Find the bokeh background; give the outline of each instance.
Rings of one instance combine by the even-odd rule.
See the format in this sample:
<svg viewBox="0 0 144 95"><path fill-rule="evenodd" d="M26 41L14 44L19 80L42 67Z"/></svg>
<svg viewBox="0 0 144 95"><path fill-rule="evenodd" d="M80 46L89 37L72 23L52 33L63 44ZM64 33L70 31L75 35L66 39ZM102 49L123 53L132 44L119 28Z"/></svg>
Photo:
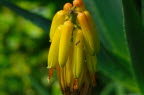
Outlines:
<svg viewBox="0 0 144 95"><path fill-rule="evenodd" d="M53 77L49 84L47 78L48 77L47 60L47 56L49 48L50 43L49 42L49 31L45 31L39 27L35 26L33 23L28 20L23 18L23 17L16 14L8 8L4 6L0 6L0 59L0 95L61 95L61 91L60 91L58 82L56 81L56 77ZM10 2L22 8L31 12L42 16L50 20L51 20L56 11L63 7L64 1L59 2L58 0L11 0Z"/></svg>
<svg viewBox="0 0 144 95"><path fill-rule="evenodd" d="M6 0L1 0L0 3L0 95L62 95L57 80L55 72L52 78L48 83L48 77L47 60L47 56L50 44L49 39L49 29L51 21L55 13L59 10L63 8L63 5L67 2L72 2L72 0L10 0L4 1ZM96 75L97 77L97 85L92 91L92 95L140 95L139 90L134 79L132 75L130 55L129 54L127 42L125 36L123 24L122 1L120 0L83 0L86 5L87 9L91 12L92 16L93 16L97 26L101 43L101 50L98 56L98 71Z"/></svg>

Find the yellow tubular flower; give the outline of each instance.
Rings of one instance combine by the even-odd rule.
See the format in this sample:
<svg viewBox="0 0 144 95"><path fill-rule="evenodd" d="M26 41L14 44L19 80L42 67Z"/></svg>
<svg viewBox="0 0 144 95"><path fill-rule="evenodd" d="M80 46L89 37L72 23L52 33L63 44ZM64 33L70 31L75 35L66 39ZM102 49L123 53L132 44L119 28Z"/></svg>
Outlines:
<svg viewBox="0 0 144 95"><path fill-rule="evenodd" d="M61 83L61 72L62 74L59 64L56 65L57 76L60 86L60 87L63 92L63 87Z"/></svg>
<svg viewBox="0 0 144 95"><path fill-rule="evenodd" d="M91 83L94 87L96 85L95 78L95 73L97 69L96 68L97 61L96 56L87 55L86 58L87 67L89 71L91 79Z"/></svg>
<svg viewBox="0 0 144 95"><path fill-rule="evenodd" d="M96 56L87 55L86 57L86 61L88 69L91 75L96 72L96 67L97 61Z"/></svg>
<svg viewBox="0 0 144 95"><path fill-rule="evenodd" d="M63 92L65 90L65 86L64 75L64 68L60 67L60 73L61 71L60 75L61 74L60 78L60 82L62 89Z"/></svg>
<svg viewBox="0 0 144 95"><path fill-rule="evenodd" d="M64 26L60 25L57 29L55 33L53 38L53 42L51 44L48 55L48 68L51 68L55 67L58 62L58 58L59 46L61 34L62 28Z"/></svg>
<svg viewBox="0 0 144 95"><path fill-rule="evenodd" d="M94 55L96 50L95 49L95 45L94 40L91 29L90 28L88 20L85 14L80 12L79 12L77 16L78 22L79 22L83 32L85 42L86 46L87 47L90 54L93 55Z"/></svg>
<svg viewBox="0 0 144 95"><path fill-rule="evenodd" d="M84 11L84 12L88 19L89 25L90 23L90 27L91 29L93 34L94 40L96 47L96 52L98 52L100 48L100 44L98 34L94 20L91 15L88 11Z"/></svg>
<svg viewBox="0 0 144 95"><path fill-rule="evenodd" d="M81 72L82 72L79 78L78 83L78 88L81 88L84 81L84 75L86 72L85 68L86 69L83 65L83 68Z"/></svg>
<svg viewBox="0 0 144 95"><path fill-rule="evenodd" d="M97 61L97 57L95 56L91 56L92 63L94 71L95 73L97 69L96 70Z"/></svg>
<svg viewBox="0 0 144 95"><path fill-rule="evenodd" d="M67 20L69 21L65 21L65 23L64 23L61 35L60 43L59 50L59 63L61 67L65 67L63 66L65 65L67 60L70 47L71 39L72 38L73 24L71 21L72 20Z"/></svg>
<svg viewBox="0 0 144 95"><path fill-rule="evenodd" d="M66 74L66 66L65 66L62 68L64 72L63 71L64 75L63 80L64 84L64 88L66 88L66 79L67 81Z"/></svg>
<svg viewBox="0 0 144 95"><path fill-rule="evenodd" d="M82 30L78 29L76 36L75 42L76 48L75 47L76 51L76 55L75 53L76 59L76 64L75 62L76 66L75 64L76 68L75 66L76 70L76 78L79 78L82 72L82 71L84 64L84 53L83 48L84 50L83 42L84 44L83 39L83 35Z"/></svg>
<svg viewBox="0 0 144 95"><path fill-rule="evenodd" d="M66 12L63 10L61 10L57 12L54 17L52 21L51 27L50 30L50 40L51 42L54 35L56 30L59 25L64 23L65 19Z"/></svg>
<svg viewBox="0 0 144 95"><path fill-rule="evenodd" d="M96 56L100 48L100 43L98 39L98 35L94 21L91 15L88 11L85 10L85 6L82 0L73 0L73 6L71 3L67 3L63 6L63 10L58 11L55 15L52 22L50 33L51 46L50 47L48 57L48 66L49 70L48 79L50 80L51 76L53 75L53 71L56 70L58 79L62 93L64 95L89 95L91 90L91 87L96 85L95 75L97 68L96 70L97 60L97 56Z"/></svg>
<svg viewBox="0 0 144 95"><path fill-rule="evenodd" d="M76 40L76 36L78 29L76 28L73 32L73 44L72 42L73 48L73 60L72 58L73 70L72 68L73 72L73 76L76 77L76 67L75 69L76 65L75 67L76 63L76 54L75 56L76 52L76 44L75 46Z"/></svg>
<svg viewBox="0 0 144 95"><path fill-rule="evenodd" d="M86 61L87 67L89 71L89 72L91 75L94 71L92 63L91 57L88 53L86 56Z"/></svg>
<svg viewBox="0 0 144 95"><path fill-rule="evenodd" d="M73 63L72 65L73 53L73 45L70 46L70 47L68 59L66 65L66 83L67 87L70 87L71 85L73 74L72 73Z"/></svg>

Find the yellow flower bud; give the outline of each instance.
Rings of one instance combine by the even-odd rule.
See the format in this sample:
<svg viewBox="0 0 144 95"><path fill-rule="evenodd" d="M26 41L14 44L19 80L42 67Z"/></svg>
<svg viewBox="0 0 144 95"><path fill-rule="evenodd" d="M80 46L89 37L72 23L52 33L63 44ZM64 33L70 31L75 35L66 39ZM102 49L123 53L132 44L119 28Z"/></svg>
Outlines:
<svg viewBox="0 0 144 95"><path fill-rule="evenodd" d="M65 65L68 58L68 52L69 54L70 45L72 36L73 26L73 22L72 24L71 20L67 20L69 21L65 21L65 23L64 23L61 35L60 43L59 52L59 63L61 67L65 67L63 66Z"/></svg>
<svg viewBox="0 0 144 95"><path fill-rule="evenodd" d="M58 26L64 23L65 19L66 12L63 10L61 10L57 12L54 17L52 21L51 27L50 30L50 41L52 41L53 37Z"/></svg>
<svg viewBox="0 0 144 95"><path fill-rule="evenodd" d="M58 62L58 59L59 47L60 40L62 28L64 26L60 25L57 29L54 35L53 40L50 47L48 55L48 68L51 68L55 67Z"/></svg>
<svg viewBox="0 0 144 95"><path fill-rule="evenodd" d="M74 47L76 48L74 48L76 52L75 52L74 56L75 55L76 58L75 61L76 59L75 64L75 69L76 67L75 75L76 73L75 77L78 78L79 78L82 72L82 71L84 64L84 46L83 35L82 30L78 29L76 35L74 46L75 45Z"/></svg>
<svg viewBox="0 0 144 95"><path fill-rule="evenodd" d="M84 11L84 14L87 16L89 24L90 24L90 26L94 39L94 40L96 47L96 51L98 54L98 52L100 48L100 44L98 34L94 20L91 15L88 11Z"/></svg>
<svg viewBox="0 0 144 95"><path fill-rule="evenodd" d="M85 10L85 8L84 4L82 0L74 0L73 3L73 7L71 3L66 3L61 11L57 12L53 19L50 34L50 38L52 42L50 48L48 56L49 80L52 75L53 70L56 68L58 80L60 84L60 87L63 93L63 95L87 95L89 92L89 88L96 85L95 76L97 60L96 55L98 52L100 47L100 43L98 39L98 34L92 17L89 12Z"/></svg>
<svg viewBox="0 0 144 95"><path fill-rule="evenodd" d="M89 25L88 19L87 18L85 14L80 12L79 11L77 18L79 22L83 32L85 43L86 47L87 47L90 54L93 55L94 55L96 50L95 49L95 45L94 40L91 29Z"/></svg>

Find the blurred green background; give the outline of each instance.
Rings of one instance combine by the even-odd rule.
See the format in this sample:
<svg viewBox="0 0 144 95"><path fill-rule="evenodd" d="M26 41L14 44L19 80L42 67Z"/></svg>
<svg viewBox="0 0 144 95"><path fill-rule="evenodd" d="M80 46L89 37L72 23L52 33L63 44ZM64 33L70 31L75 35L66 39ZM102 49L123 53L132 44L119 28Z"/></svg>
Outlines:
<svg viewBox="0 0 144 95"><path fill-rule="evenodd" d="M31 22L16 14L12 11L6 7L2 6L0 6L0 95L61 95L61 94L58 83L54 77L48 84L47 76L48 78L47 60L47 56L49 48L50 43L49 42L49 36L48 31L44 31L44 30L36 26ZM13 3L20 7L24 9L40 15L46 18L51 20L56 11L60 9L64 3L64 1L60 4L57 6L55 2L59 2L55 0L11 0Z"/></svg>
<svg viewBox="0 0 144 95"><path fill-rule="evenodd" d="M47 60L47 56L50 44L49 39L49 29L51 21L54 15L58 10L62 9L64 4L67 2L72 2L72 0L10 0L4 1L6 0L1 0L0 3L0 95L62 95L56 77L56 73L52 78L48 84L48 77ZM124 30L123 20L122 1L120 0L83 0L87 8L91 13L97 25L99 36L101 43L101 50L98 56L98 60L97 85L92 91L92 95L139 95L139 89L133 77L132 72L130 56Z"/></svg>

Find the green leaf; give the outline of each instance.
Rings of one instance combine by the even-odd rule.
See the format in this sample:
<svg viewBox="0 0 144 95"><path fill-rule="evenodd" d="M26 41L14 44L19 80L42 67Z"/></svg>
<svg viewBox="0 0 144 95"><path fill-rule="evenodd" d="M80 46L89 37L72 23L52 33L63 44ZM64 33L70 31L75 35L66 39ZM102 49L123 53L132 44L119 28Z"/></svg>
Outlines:
<svg viewBox="0 0 144 95"><path fill-rule="evenodd" d="M100 95L111 95L112 93L113 92L114 95L125 95L126 93L125 93L125 89L121 86L121 84L119 84L117 82L114 81L107 84L104 89L102 91ZM115 93L115 94L114 93Z"/></svg>
<svg viewBox="0 0 144 95"><path fill-rule="evenodd" d="M110 95L110 93L113 89L114 88L114 84L113 83L109 83L103 90L100 95Z"/></svg>
<svg viewBox="0 0 144 95"><path fill-rule="evenodd" d="M130 65L130 57L129 55L127 41L126 41L124 29L123 24L122 4L123 3L119 0L90 0L92 1L87 0L83 0L85 3L87 8L91 13L96 23L98 30L101 43L104 48L104 49L101 50L100 55L98 67L100 71L106 74L107 74L107 76L121 83L126 87L133 89L137 89L134 78L133 80L132 78L133 78ZM104 52L105 51L107 52Z"/></svg>
<svg viewBox="0 0 144 95"><path fill-rule="evenodd" d="M125 91L125 89L119 84L115 83L116 88L116 92L117 94L115 95L122 95L126 94Z"/></svg>
<svg viewBox="0 0 144 95"><path fill-rule="evenodd" d="M135 80L136 78L137 83L142 95L144 95L144 40L143 42L144 36L144 31L142 31L142 26L141 11L142 11L141 8L141 0L122 0L123 4L124 18L124 22L126 35L128 42L131 58L131 61L134 72Z"/></svg>
<svg viewBox="0 0 144 95"><path fill-rule="evenodd" d="M125 87L128 88L133 91L138 91L136 84L134 80L133 78L132 80L132 74L130 70L126 69L123 65L119 64L119 62L115 56L114 56L108 51L103 47L101 47L101 51L99 55L98 56L98 60L99 58L98 63L98 71L99 71L103 73L108 77L109 77L115 81L121 84Z"/></svg>
<svg viewBox="0 0 144 95"><path fill-rule="evenodd" d="M20 15L25 18L29 20L35 24L36 25L40 27L46 31L49 31L51 23L51 21L43 17L30 12L19 7L15 5L9 1L5 0L0 0L0 5L8 7L10 9L19 15Z"/></svg>
<svg viewBox="0 0 144 95"><path fill-rule="evenodd" d="M110 51L119 56L125 60L129 61L129 54L127 46L127 44L124 31L123 30L123 25L122 6L122 2L121 4L120 0L90 0L92 1L87 0L83 0L85 3L87 8L91 13L96 23L100 38L101 41L104 46L105 47Z"/></svg>

